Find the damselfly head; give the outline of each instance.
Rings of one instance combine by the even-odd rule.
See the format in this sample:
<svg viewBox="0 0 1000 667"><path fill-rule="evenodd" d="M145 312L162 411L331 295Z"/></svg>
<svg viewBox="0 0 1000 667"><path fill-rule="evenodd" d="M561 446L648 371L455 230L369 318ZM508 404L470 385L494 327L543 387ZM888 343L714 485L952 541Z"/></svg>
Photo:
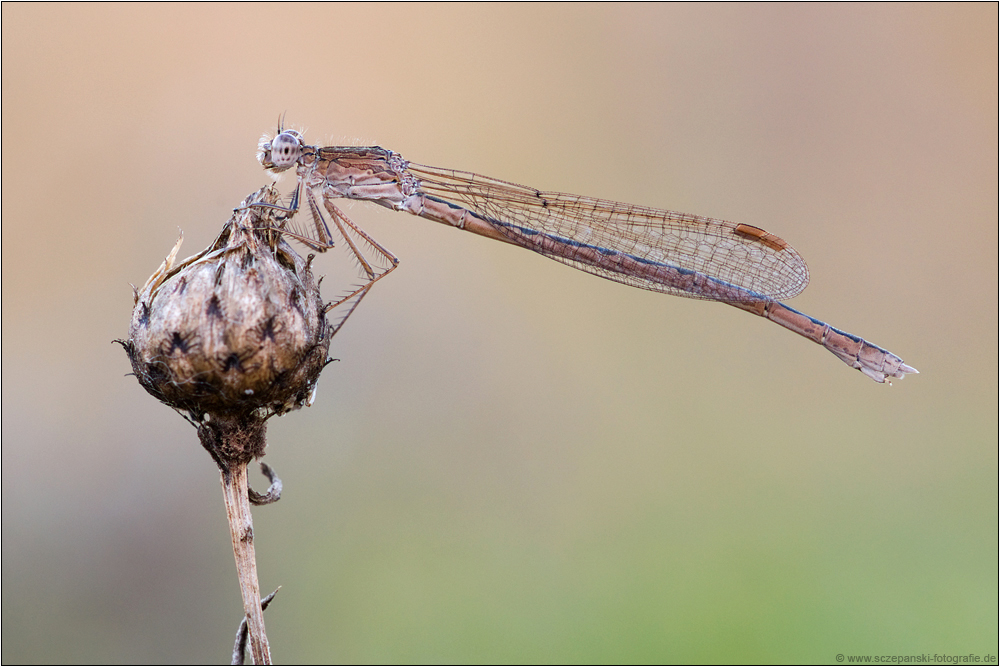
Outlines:
<svg viewBox="0 0 1000 667"><path fill-rule="evenodd" d="M278 172L283 171L295 165L301 156L304 143L301 134L294 130L284 130L268 141L266 137L262 138L258 146L257 158L266 169Z"/></svg>

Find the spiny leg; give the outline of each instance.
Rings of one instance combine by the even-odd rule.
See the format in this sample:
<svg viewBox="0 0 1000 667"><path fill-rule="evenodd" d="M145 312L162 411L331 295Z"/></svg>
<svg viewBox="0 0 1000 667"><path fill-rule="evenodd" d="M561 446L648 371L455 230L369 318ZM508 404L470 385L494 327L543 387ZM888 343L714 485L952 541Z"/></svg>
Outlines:
<svg viewBox="0 0 1000 667"><path fill-rule="evenodd" d="M300 200L301 182L299 182L292 196L292 200L287 207L276 204L261 202L255 202L245 206L234 209L234 213L249 208L263 208L280 211L288 214L280 217L281 221L288 220L298 212L300 204Z"/></svg>
<svg viewBox="0 0 1000 667"><path fill-rule="evenodd" d="M320 209L315 204L314 198L307 189L307 200L312 223L311 227L305 223L297 226L295 217L300 207L300 200L299 193L302 188L301 183L296 189L290 206L286 207L275 204L259 203L250 205L250 207L264 208L270 211L275 210L285 212L282 216L270 216L277 224L273 227L268 227L318 252L325 252L336 245Z"/></svg>
<svg viewBox="0 0 1000 667"><path fill-rule="evenodd" d="M393 271L399 264L398 258L377 242L354 223L337 207L328 199L324 197L323 203L329 218L348 246L365 275L366 282L336 301L326 306L326 312L353 300L344 316L335 328L335 332L340 328L376 282ZM316 203L316 196L312 190L307 190L306 197L315 216L325 227L325 217ZM355 237L368 246L369 250L383 261L373 262L366 258Z"/></svg>
<svg viewBox="0 0 1000 667"><path fill-rule="evenodd" d="M352 302L341 320L334 327L335 334L375 283L398 266L398 258L377 242L354 223L323 194L323 186L305 187L305 197L312 222L311 229L294 228L291 223L300 206L300 193L303 187L300 181L296 189L290 206L284 207L276 204L256 203L248 206L286 212L284 216L273 216L277 223L275 230L318 252L325 252L336 245L327 221L328 217L344 240L363 272L364 283L344 296L326 306L325 313L346 303ZM366 245L381 261L368 261L358 241ZM317 203L321 198L324 205L323 209Z"/></svg>

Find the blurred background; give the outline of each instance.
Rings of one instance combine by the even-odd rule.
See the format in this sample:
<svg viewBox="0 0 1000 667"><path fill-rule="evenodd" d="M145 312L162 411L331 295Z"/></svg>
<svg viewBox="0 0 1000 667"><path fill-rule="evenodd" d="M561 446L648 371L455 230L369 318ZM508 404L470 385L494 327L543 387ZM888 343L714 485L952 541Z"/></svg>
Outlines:
<svg viewBox="0 0 1000 667"><path fill-rule="evenodd" d="M841 654L997 653L998 5L113 5L3 4L2 436L3 663L226 662L242 609L217 472L189 424L141 390L116 339L127 335L134 284L142 285L184 231L183 258L208 245L241 199L269 181L253 157L258 139L282 114L314 144L382 145L416 162L477 172L532 186L723 218L764 227L791 242L811 265L812 285L790 305L888 348L922 372L890 386L875 384L805 339L730 307L640 291L584 274L525 251L377 207L350 205L349 214L402 260L398 271L377 286L335 339L315 406L270 422L268 458L286 484L282 502L254 510L261 588L283 587L265 619L277 662L829 662ZM334 276L347 257L340 249L316 259L319 272Z"/></svg>

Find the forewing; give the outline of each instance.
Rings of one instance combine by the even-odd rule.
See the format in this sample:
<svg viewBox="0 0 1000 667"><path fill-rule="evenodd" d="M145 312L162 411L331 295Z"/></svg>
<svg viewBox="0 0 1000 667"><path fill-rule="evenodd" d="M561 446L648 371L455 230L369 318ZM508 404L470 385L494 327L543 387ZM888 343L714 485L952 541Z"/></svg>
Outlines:
<svg viewBox="0 0 1000 667"><path fill-rule="evenodd" d="M793 297L805 289L809 279L807 266L799 254L781 238L755 227L716 219L569 194L542 191L471 173L410 164L410 169L420 180L421 188L429 194L458 204L495 224L499 231L516 243L523 245L524 229L535 231L563 241L554 252L539 251L551 258L587 272L629 285L691 298L714 298L664 283L575 260L576 248L624 254L638 260L676 267L684 271L693 271L748 291L747 295L735 300L754 300L761 296L777 300Z"/></svg>

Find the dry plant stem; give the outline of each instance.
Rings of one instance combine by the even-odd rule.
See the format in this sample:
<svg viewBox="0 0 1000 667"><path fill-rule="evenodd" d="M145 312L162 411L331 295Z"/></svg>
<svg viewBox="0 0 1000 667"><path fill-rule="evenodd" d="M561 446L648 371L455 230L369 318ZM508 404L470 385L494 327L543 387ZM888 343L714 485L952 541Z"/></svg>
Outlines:
<svg viewBox="0 0 1000 667"><path fill-rule="evenodd" d="M197 429L199 439L221 471L224 496L240 583L251 655L255 664L271 664L256 570L250 505L274 502L280 498L281 482L269 467L261 466L271 485L263 495L248 489L247 464L265 455L267 419L312 404L319 375L326 364L333 328L327 324L324 304L308 260L299 256L278 231L284 222L275 213L280 195L272 184L245 198L210 247L191 257L177 262L180 240L140 290L136 290L128 340L122 342L140 384L157 399L175 409Z"/></svg>
<svg viewBox="0 0 1000 667"><path fill-rule="evenodd" d="M272 665L268 642L265 632L263 614L256 568L252 519L248 494L247 464L230 459L221 474L225 505L230 527L233 546L249 633L250 650L254 664L261 665Z"/></svg>
<svg viewBox="0 0 1000 667"><path fill-rule="evenodd" d="M231 665L245 665L246 646L248 638L248 632L247 617L244 616L238 629L231 661ZM271 601L273 600L280 587L261 600L261 606L262 610L266 610Z"/></svg>

